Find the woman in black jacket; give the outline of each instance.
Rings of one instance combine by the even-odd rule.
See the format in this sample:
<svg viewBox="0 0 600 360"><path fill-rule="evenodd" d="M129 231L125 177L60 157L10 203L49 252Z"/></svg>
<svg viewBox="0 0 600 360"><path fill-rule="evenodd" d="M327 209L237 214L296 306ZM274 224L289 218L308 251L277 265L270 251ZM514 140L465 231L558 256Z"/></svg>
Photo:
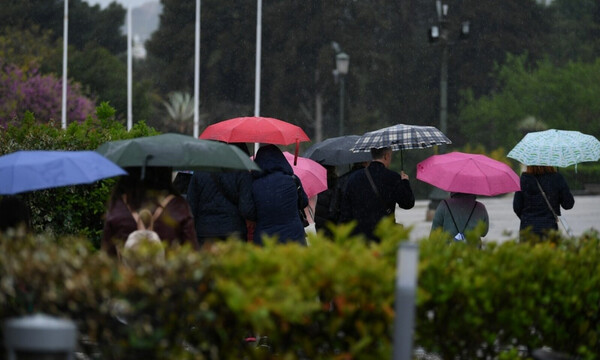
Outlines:
<svg viewBox="0 0 600 360"><path fill-rule="evenodd" d="M515 193L513 201L513 209L515 213L521 220L520 226L520 230L530 229L534 234L544 237L549 230L558 230L557 220L554 215L548 204L549 203L556 215L560 216L561 212L560 208L567 210L573 208L574 204L574 199L565 180L562 175L558 173L554 167L548 166L528 166L526 171L522 174L520 180L521 190ZM548 203L544 197L545 193Z"/></svg>
<svg viewBox="0 0 600 360"><path fill-rule="evenodd" d="M257 152L255 161L262 171L254 173L253 187L253 195L256 206L257 214L254 242L261 245L263 235L278 237L278 243L297 242L306 246L305 231L299 215L299 208L304 209L308 204L308 198L302 187L298 188L295 181L292 168L279 148L274 145L264 145Z"/></svg>

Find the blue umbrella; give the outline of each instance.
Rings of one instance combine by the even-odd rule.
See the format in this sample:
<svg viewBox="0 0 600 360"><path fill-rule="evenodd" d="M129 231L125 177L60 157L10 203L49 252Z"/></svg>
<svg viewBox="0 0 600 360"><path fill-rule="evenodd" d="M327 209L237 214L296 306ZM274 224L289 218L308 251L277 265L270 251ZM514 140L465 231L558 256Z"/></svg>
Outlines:
<svg viewBox="0 0 600 360"><path fill-rule="evenodd" d="M9 154L0 157L0 194L15 194L30 191L65 186L91 183L106 178L127 174L123 169L95 151L49 151L38 150L34 151L19 151Z"/></svg>

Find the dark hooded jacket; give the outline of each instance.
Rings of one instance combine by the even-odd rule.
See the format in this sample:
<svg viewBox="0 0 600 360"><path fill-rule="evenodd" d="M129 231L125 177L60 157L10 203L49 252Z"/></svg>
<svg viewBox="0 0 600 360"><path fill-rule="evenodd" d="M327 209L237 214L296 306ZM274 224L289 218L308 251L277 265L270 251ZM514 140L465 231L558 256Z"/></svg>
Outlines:
<svg viewBox="0 0 600 360"><path fill-rule="evenodd" d="M542 235L547 231L551 229L558 230L558 225L536 182L536 177L539 182L557 216L561 214L560 208L567 209L571 209L574 205L574 199L563 176L558 173L545 174L536 176L528 173L523 173L520 178L521 191L515 192L513 200L513 209L515 213L521 220L520 229L523 230L530 227L535 234Z"/></svg>
<svg viewBox="0 0 600 360"><path fill-rule="evenodd" d="M187 191L187 199L194 217L196 231L199 243L203 244L206 239L217 238L223 239L233 235L245 240L247 236L246 220L254 221L256 217L256 210L252 194L252 175L246 171L215 173L196 171L193 175Z"/></svg>
<svg viewBox="0 0 600 360"><path fill-rule="evenodd" d="M262 171L254 173L254 180L252 185L257 214L254 242L262 245L262 235L277 236L280 243L292 241L305 245L305 231L299 216L299 205L303 208L308 205L308 197L302 188L298 191L293 175L293 170L280 149L273 145L267 145L260 148L256 154L255 161ZM297 197L300 192L300 199Z"/></svg>

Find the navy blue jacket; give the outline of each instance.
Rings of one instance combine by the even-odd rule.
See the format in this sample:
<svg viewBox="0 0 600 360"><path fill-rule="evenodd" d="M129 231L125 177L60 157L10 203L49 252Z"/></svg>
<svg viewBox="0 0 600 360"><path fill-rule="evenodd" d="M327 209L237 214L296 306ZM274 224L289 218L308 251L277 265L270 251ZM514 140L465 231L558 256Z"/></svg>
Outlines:
<svg viewBox="0 0 600 360"><path fill-rule="evenodd" d="M236 235L245 241L247 232L246 220L256 220L256 209L252 194L252 176L248 171L214 173L195 171L188 186L187 199L194 217L196 231L200 245L208 238L226 238L232 235Z"/></svg>
<svg viewBox="0 0 600 360"><path fill-rule="evenodd" d="M255 243L262 244L262 235L277 236L279 243L285 243L289 241L294 241L305 245L305 231L299 216L299 205L303 208L308 205L308 198L302 187L299 200L298 192L292 168L279 148L273 145L267 145L260 148L256 154L255 161L263 172L254 172L254 180L252 186L257 212L257 217L254 238Z"/></svg>
<svg viewBox="0 0 600 360"><path fill-rule="evenodd" d="M557 173L546 174L535 176L531 174L525 173L520 176L521 191L515 192L513 200L513 209L515 213L521 220L520 227L521 230L531 227L533 232L539 235L550 229L558 230L556 221L536 183L537 178L556 214L561 215L560 208L571 209L574 205L574 199L565 180L561 174Z"/></svg>
<svg viewBox="0 0 600 360"><path fill-rule="evenodd" d="M380 197L376 195L366 175L365 169L355 171L350 177L342 197L340 221L345 222L356 220L358 224L354 232L363 234L372 240L378 241L373 232L377 224L383 217L387 216L386 209L391 209L394 215L396 203L405 210L414 207L415 199L409 181L401 179L401 174L388 169L380 161L374 161L369 164L368 168L374 183L378 190Z"/></svg>

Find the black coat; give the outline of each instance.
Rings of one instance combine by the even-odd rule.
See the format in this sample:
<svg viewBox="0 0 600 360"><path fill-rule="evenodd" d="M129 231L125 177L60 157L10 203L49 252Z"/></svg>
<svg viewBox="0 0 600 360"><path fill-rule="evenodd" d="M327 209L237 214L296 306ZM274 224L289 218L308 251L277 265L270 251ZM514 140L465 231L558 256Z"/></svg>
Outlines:
<svg viewBox="0 0 600 360"><path fill-rule="evenodd" d="M298 192L292 168L281 151L275 145L265 145L258 150L255 161L262 171L254 173L254 180L252 186L257 212L257 217L254 238L255 243L262 244L262 235L277 236L280 243L291 241L306 244L305 231L299 216L299 205L302 209L308 205L308 198L302 187Z"/></svg>
<svg viewBox="0 0 600 360"><path fill-rule="evenodd" d="M557 215L561 215L560 206L564 209L571 209L574 205L574 199L563 176L558 173L554 173L535 176L530 174L525 173L520 176L521 191L515 192L513 200L513 209L515 213L521 220L520 227L521 230L531 227L532 231L539 235L543 235L544 232L551 229L557 230L558 226L554 217L536 183L536 177L539 182L555 212Z"/></svg>
<svg viewBox="0 0 600 360"><path fill-rule="evenodd" d="M235 234L245 241L247 232L246 220L256 220L256 210L252 192L252 177L250 173L245 171L233 172L213 173L201 171L195 171L188 186L187 199L194 217L196 231L200 245L208 238L225 238Z"/></svg>
<svg viewBox="0 0 600 360"><path fill-rule="evenodd" d="M397 203L402 209L410 209L415 205L415 199L409 181L401 179L401 175L388 169L380 161L374 161L369 164L368 168L374 183L378 190L380 197L376 196L374 191L366 175L365 169L355 171L350 177L342 197L340 221L345 222L356 220L358 224L354 232L363 234L372 240L378 241L373 232L377 224L383 217L387 216L386 209L392 209L392 217Z"/></svg>

